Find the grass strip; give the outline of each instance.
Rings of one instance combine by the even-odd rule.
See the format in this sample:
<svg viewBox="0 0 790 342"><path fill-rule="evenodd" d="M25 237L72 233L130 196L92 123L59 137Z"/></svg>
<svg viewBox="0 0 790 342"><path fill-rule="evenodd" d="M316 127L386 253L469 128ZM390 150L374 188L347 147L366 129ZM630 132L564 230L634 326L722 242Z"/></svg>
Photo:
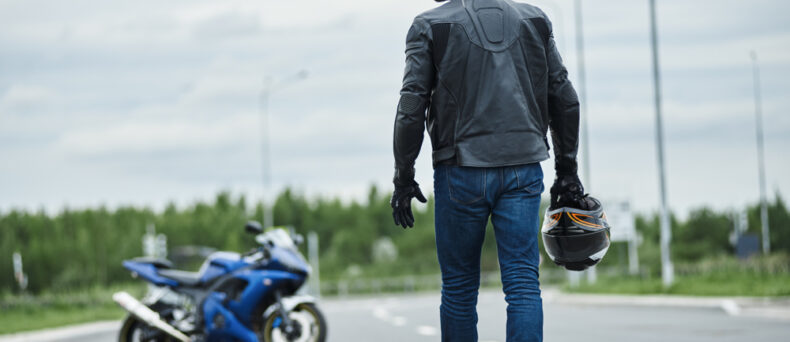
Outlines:
<svg viewBox="0 0 790 342"><path fill-rule="evenodd" d="M698 275L682 275L677 277L675 283L669 287L664 287L660 278L618 277L599 278L596 284L583 284L574 288L566 285L564 289L569 292L582 293L621 294L662 294L700 296L735 296L758 297L771 297L790 296L790 274L781 274L775 275L732 272L734 273L717 273Z"/></svg>

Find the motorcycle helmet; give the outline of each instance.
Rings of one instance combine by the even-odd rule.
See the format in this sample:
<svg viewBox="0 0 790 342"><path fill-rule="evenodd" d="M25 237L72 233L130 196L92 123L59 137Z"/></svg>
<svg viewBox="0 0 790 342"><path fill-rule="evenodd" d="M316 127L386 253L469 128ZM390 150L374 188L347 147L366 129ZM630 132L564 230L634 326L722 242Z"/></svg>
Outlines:
<svg viewBox="0 0 790 342"><path fill-rule="evenodd" d="M599 263L606 253L610 245L610 227L600 201L588 196L585 201L593 204L586 210L570 207L549 208L546 212L541 233L545 249L549 257L558 265L572 271L581 271Z"/></svg>

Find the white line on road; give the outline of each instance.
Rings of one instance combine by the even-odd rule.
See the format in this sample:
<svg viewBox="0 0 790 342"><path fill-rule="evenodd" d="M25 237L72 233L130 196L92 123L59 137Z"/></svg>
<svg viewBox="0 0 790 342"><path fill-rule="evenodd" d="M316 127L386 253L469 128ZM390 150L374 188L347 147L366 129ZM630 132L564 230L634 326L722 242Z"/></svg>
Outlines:
<svg viewBox="0 0 790 342"><path fill-rule="evenodd" d="M435 327L429 326L423 326L425 325L417 327L417 330L416 330L419 335L428 336L433 336L437 335L437 330Z"/></svg>
<svg viewBox="0 0 790 342"><path fill-rule="evenodd" d="M407 321L405 317L399 316L395 316L391 318L390 323L397 327L401 327L406 325Z"/></svg>
<svg viewBox="0 0 790 342"><path fill-rule="evenodd" d="M407 321L406 317L400 316L392 316L388 310L383 307L379 306L373 310L373 316L380 320L391 324L397 327L402 327L406 325Z"/></svg>
<svg viewBox="0 0 790 342"><path fill-rule="evenodd" d="M739 305L733 300L723 300L720 305L720 306L728 315L733 316L739 315L741 310L740 309Z"/></svg>
<svg viewBox="0 0 790 342"><path fill-rule="evenodd" d="M376 307L373 311L373 316L381 320L386 321L389 319L390 315L388 311L385 308L381 307Z"/></svg>

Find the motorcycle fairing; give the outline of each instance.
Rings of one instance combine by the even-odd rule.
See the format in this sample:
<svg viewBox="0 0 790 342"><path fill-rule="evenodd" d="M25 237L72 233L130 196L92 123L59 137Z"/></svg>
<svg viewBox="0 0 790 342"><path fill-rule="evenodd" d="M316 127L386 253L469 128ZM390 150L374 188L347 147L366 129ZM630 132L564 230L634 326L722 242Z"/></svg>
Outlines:
<svg viewBox="0 0 790 342"><path fill-rule="evenodd" d="M243 280L248 284L238 297L227 300L226 307L236 315L240 322L247 326L252 326L251 319L257 304L263 299L265 295L272 293L272 289L282 288L288 285L288 283L302 283L305 277L286 272L274 270L244 270L235 275L235 278ZM263 286L249 286L253 284L263 284Z"/></svg>
<svg viewBox="0 0 790 342"><path fill-rule="evenodd" d="M223 303L226 299L226 294L217 292L213 292L205 299L203 307L205 316L205 323L209 341L223 341L231 339L242 342L258 342L258 339L254 332L249 329L241 322L237 318L232 312L223 306Z"/></svg>

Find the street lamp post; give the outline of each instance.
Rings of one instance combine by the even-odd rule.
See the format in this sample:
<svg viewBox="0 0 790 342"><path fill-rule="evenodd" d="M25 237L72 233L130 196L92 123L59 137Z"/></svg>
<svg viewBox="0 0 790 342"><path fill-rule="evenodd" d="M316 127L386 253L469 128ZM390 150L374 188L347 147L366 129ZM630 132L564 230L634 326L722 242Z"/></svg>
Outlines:
<svg viewBox="0 0 790 342"><path fill-rule="evenodd" d="M583 49L584 45L582 36L581 9L581 4L579 0L576 0L575 4L576 12L576 36L578 63L579 69L577 73L579 77L580 94L582 105L586 106L586 100L584 99L586 92L586 81ZM565 16L561 6L556 1L550 0L545 0L546 2L541 4L550 8L553 12L555 25L553 25L553 33L559 33L561 36L558 42L561 55L565 56L566 48L566 41L563 37L567 36L564 25L565 21ZM586 123L582 117L582 131L581 135L583 148L582 156L583 160L584 183L589 185L589 168L587 162L588 153L586 139ZM583 272L567 271L569 283L571 287L576 287L580 285ZM588 274L588 281L594 284L596 276L595 270L593 268ZM586 113L586 107L582 107L582 113ZM561 28L559 31L557 27Z"/></svg>
<svg viewBox="0 0 790 342"><path fill-rule="evenodd" d="M656 116L656 138L660 193L660 246L662 266L662 280L665 287L670 286L674 281L674 271L670 254L670 250L671 232L667 200L664 155L661 86L659 59L657 25L655 0L649 0L651 29L652 62L653 66L654 92L654 96Z"/></svg>
<svg viewBox="0 0 790 342"><path fill-rule="evenodd" d="M535 3L544 9L548 9L552 23L552 33L556 39L556 43L561 56L565 56L566 51L567 51L565 23L565 14L561 6L560 7L556 0L542 0L542 1Z"/></svg>
<svg viewBox="0 0 790 342"><path fill-rule="evenodd" d="M578 85L581 113L582 158L584 183L588 190L591 186L590 165L589 142L588 120L587 119L589 115L587 101L586 73L584 49L583 19L582 12L582 5L581 0L575 0L576 38L577 62L578 68L577 72L578 76L579 85Z"/></svg>
<svg viewBox="0 0 790 342"><path fill-rule="evenodd" d="M261 220L265 228L274 226L273 213L273 208L274 202L267 206L266 195L267 190L271 190L271 182L270 139L269 135L270 131L269 126L268 110L271 94L276 91L282 89L286 86L297 81L305 79L308 74L306 70L302 70L292 76L274 83L271 77L265 77L262 91L260 91L259 108L261 115L261 145L262 167L262 183L263 189L261 201L262 205L262 216Z"/></svg>
<svg viewBox="0 0 790 342"><path fill-rule="evenodd" d="M581 112L580 118L581 140L581 145L582 151L581 155L584 183L588 192L591 187L591 180L589 139L588 120L589 114L587 101L586 72L584 48L583 13L581 0L575 0L575 17L576 39L577 63L578 69L577 71L579 83L577 87L579 95L579 99ZM594 265L587 272L588 282L592 284L596 283L597 279L597 270Z"/></svg>
<svg viewBox="0 0 790 342"><path fill-rule="evenodd" d="M762 111L762 101L759 68L758 61L756 52L752 50L751 55L753 67L754 91L756 123L756 132L758 155L758 162L760 194L761 215L762 237L762 250L765 255L770 254L770 236L768 216L766 192L765 160L764 157L764 141Z"/></svg>

